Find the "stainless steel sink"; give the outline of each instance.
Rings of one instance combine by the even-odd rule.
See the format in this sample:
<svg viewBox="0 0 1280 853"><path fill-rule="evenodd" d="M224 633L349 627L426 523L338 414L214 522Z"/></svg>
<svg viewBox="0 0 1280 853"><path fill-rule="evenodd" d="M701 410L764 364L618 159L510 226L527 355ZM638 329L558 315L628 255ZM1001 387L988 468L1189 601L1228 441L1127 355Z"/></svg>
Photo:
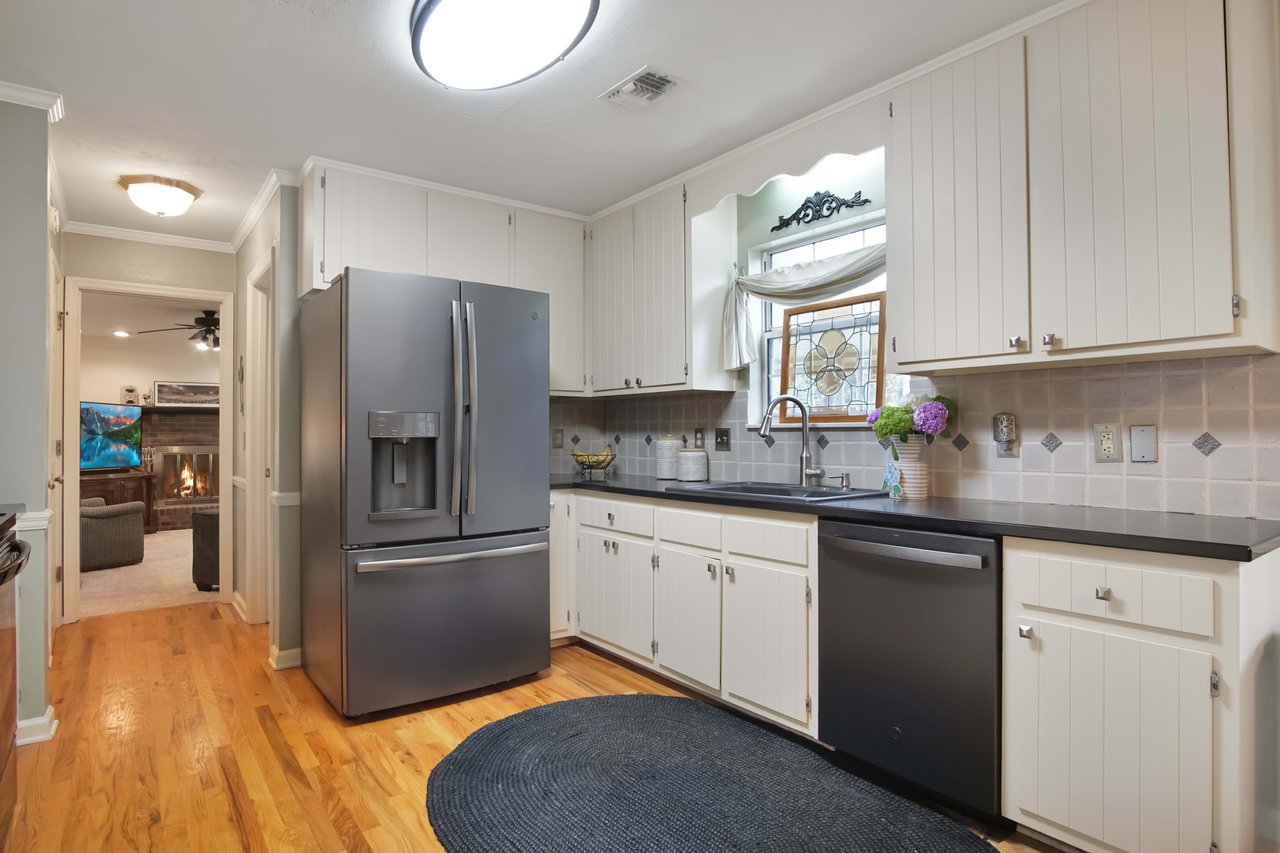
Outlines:
<svg viewBox="0 0 1280 853"><path fill-rule="evenodd" d="M693 484L669 487L667 491L673 493L708 494L719 494L789 500L808 503L813 503L863 497L885 496L885 491L868 489L846 489L831 487L814 487L786 484L748 481L744 482L711 483Z"/></svg>

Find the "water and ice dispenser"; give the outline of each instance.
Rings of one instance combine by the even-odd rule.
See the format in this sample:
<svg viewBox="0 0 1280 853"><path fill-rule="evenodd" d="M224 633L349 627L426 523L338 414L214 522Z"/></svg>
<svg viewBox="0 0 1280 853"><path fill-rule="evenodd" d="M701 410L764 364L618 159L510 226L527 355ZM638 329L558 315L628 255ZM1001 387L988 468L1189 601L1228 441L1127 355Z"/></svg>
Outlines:
<svg viewBox="0 0 1280 853"><path fill-rule="evenodd" d="M369 416L369 435L372 445L371 519L419 518L438 514L441 510L436 493L440 414L436 412L382 412L370 411Z"/></svg>

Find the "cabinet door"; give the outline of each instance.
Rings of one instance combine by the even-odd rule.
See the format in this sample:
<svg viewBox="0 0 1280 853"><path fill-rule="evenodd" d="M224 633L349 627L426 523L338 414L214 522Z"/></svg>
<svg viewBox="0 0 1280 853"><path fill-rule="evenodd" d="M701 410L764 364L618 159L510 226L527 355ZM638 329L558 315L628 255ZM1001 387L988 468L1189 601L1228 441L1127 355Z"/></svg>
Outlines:
<svg viewBox="0 0 1280 853"><path fill-rule="evenodd" d="M427 238L427 270L429 275L507 286L512 284L512 252L513 210L507 206L474 198L433 191L428 194L426 230Z"/></svg>
<svg viewBox="0 0 1280 853"><path fill-rule="evenodd" d="M721 561L703 555L668 547L658 549L658 564L655 579L655 607L654 620L659 666L716 690L720 687L721 616Z"/></svg>
<svg viewBox="0 0 1280 853"><path fill-rule="evenodd" d="M426 191L414 185L326 167L323 176L323 278L329 282L347 266L396 273L425 274L427 270L426 251Z"/></svg>
<svg viewBox="0 0 1280 853"><path fill-rule="evenodd" d="M1224 12L1222 0L1099 0L1036 28L1027 35L1027 87L1034 345L1050 351L1229 334L1234 328L1226 99Z"/></svg>
<svg viewBox="0 0 1280 853"><path fill-rule="evenodd" d="M610 626L611 642L647 660L653 660L654 628L653 624L654 560L655 549L651 545L618 540L616 554L611 546L609 559L606 565L606 584L611 604L608 610L615 617Z"/></svg>
<svg viewBox="0 0 1280 853"><path fill-rule="evenodd" d="M549 530L550 550L550 633L553 638L572 634L572 621L571 617L574 579L574 559L578 545L573 534L573 522L570 511L572 496L566 492L552 494L550 500L550 526Z"/></svg>
<svg viewBox="0 0 1280 853"><path fill-rule="evenodd" d="M603 638L606 620L605 609L604 563L608 555L609 541L604 535L583 530L578 533L575 560L575 607L578 633Z"/></svg>
<svg viewBox="0 0 1280 853"><path fill-rule="evenodd" d="M551 347L550 358L550 387L551 393L585 391L584 296L584 226L581 222L526 210L518 210L515 215L515 287L549 294Z"/></svg>
<svg viewBox="0 0 1280 853"><path fill-rule="evenodd" d="M1005 816L1016 820L1027 811L1125 851L1196 851L1209 849L1212 833L1212 702L1209 687L1213 659L1206 653L1017 615L1006 627L1005 731L1006 735Z"/></svg>
<svg viewBox="0 0 1280 853"><path fill-rule="evenodd" d="M894 341L892 349L898 363L998 355L1025 351L1028 332L1028 282L1023 41L1019 38L994 45L903 86L894 93L891 139L887 157L889 254L887 313Z"/></svg>
<svg viewBox="0 0 1280 853"><path fill-rule="evenodd" d="M809 609L806 600L807 579L805 575L779 566L731 561L724 565L723 604L723 687L734 697L801 722L808 722L808 625Z"/></svg>
<svg viewBox="0 0 1280 853"><path fill-rule="evenodd" d="M636 374L631 369L641 339L633 321L633 257L632 208L627 207L589 225L589 276L587 290L589 313L587 333L589 342L591 386L594 391L615 390L630 386Z"/></svg>
<svg viewBox="0 0 1280 853"><path fill-rule="evenodd" d="M685 235L684 187L678 185L635 203L633 211L633 279L629 302L628 318L633 330L635 347L628 363L634 385L640 388L681 384L685 383L686 343Z"/></svg>

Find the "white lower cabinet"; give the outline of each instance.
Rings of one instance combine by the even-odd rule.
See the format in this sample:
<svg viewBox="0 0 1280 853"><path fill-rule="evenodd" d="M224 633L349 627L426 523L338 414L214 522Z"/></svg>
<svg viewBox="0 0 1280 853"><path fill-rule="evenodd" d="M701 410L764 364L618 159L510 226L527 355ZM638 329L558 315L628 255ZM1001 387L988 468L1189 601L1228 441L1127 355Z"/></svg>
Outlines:
<svg viewBox="0 0 1280 853"><path fill-rule="evenodd" d="M652 545L606 533L583 530L578 534L576 591L579 633L602 641L646 660L652 660L653 648Z"/></svg>
<svg viewBox="0 0 1280 853"><path fill-rule="evenodd" d="M718 558L664 545L659 547L655 592L655 634L659 667L663 670L683 676L717 691L721 683L721 563Z"/></svg>
<svg viewBox="0 0 1280 853"><path fill-rule="evenodd" d="M724 565L723 625L723 688L729 696L802 723L809 719L809 639L810 629L807 573L788 567L752 563L735 559Z"/></svg>
<svg viewBox="0 0 1280 853"><path fill-rule="evenodd" d="M574 560L576 548L572 514L573 493L563 492L553 493L550 500L549 554L550 574L550 635L553 640L571 635L573 624L572 616L574 585Z"/></svg>

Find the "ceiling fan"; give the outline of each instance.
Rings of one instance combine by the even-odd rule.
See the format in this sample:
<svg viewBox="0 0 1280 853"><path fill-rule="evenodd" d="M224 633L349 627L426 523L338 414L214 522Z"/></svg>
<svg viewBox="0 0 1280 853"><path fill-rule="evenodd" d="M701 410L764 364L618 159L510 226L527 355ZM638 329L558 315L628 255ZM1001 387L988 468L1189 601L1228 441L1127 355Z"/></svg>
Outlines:
<svg viewBox="0 0 1280 853"><path fill-rule="evenodd" d="M141 331L136 334L147 334L161 332L196 330L188 339L197 342L196 347L203 350L212 349L216 351L220 350L220 320L216 310L204 309L201 316L193 318L193 322L189 324L178 324L165 328Z"/></svg>

